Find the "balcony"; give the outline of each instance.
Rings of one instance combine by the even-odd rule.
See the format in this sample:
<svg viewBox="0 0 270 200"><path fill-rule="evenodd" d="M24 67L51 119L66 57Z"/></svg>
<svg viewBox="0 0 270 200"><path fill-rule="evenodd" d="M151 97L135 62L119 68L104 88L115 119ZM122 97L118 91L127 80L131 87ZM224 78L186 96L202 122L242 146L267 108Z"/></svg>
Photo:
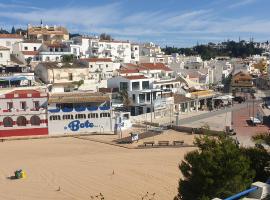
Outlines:
<svg viewBox="0 0 270 200"><path fill-rule="evenodd" d="M70 52L40 52L39 55L69 55L73 53Z"/></svg>

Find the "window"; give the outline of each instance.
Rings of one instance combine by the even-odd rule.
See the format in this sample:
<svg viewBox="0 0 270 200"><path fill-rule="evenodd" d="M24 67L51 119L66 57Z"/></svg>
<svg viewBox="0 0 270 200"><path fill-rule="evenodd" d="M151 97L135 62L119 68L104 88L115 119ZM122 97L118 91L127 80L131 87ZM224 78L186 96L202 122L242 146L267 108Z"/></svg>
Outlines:
<svg viewBox="0 0 270 200"><path fill-rule="evenodd" d="M140 88L140 83L138 82L132 82L132 91L137 90L141 89Z"/></svg>
<svg viewBox="0 0 270 200"><path fill-rule="evenodd" d="M10 110L13 108L13 102L7 102L7 109Z"/></svg>
<svg viewBox="0 0 270 200"><path fill-rule="evenodd" d="M33 101L33 106L35 110L38 110L40 108L39 101Z"/></svg>
<svg viewBox="0 0 270 200"><path fill-rule="evenodd" d="M51 121L56 120L60 120L60 116L58 115L53 115L55 116L50 116L50 119Z"/></svg>
<svg viewBox="0 0 270 200"><path fill-rule="evenodd" d="M73 119L73 115L63 115L63 120L66 120Z"/></svg>
<svg viewBox="0 0 270 200"><path fill-rule="evenodd" d="M145 94L139 94L139 101L140 103L144 103L145 101Z"/></svg>
<svg viewBox="0 0 270 200"><path fill-rule="evenodd" d="M41 121L39 117L35 115L30 118L30 122L32 126L40 126Z"/></svg>
<svg viewBox="0 0 270 200"><path fill-rule="evenodd" d="M24 50L28 50L28 47L26 46L25 45Z"/></svg>
<svg viewBox="0 0 270 200"><path fill-rule="evenodd" d="M126 82L120 82L120 90L128 90L128 83Z"/></svg>
<svg viewBox="0 0 270 200"><path fill-rule="evenodd" d="M23 116L19 116L17 119L17 126L26 126L27 125L27 121L25 117Z"/></svg>
<svg viewBox="0 0 270 200"><path fill-rule="evenodd" d="M110 113L100 113L100 118L106 117L110 117Z"/></svg>
<svg viewBox="0 0 270 200"><path fill-rule="evenodd" d="M106 66L107 69L109 67L107 63Z"/></svg>
<svg viewBox="0 0 270 200"><path fill-rule="evenodd" d="M90 68L93 68L93 65L90 65Z"/></svg>
<svg viewBox="0 0 270 200"><path fill-rule="evenodd" d="M34 51L38 50L37 49L37 47L34 47Z"/></svg>
<svg viewBox="0 0 270 200"><path fill-rule="evenodd" d="M146 94L147 101L150 101L151 100L150 96L151 98L151 94L149 93Z"/></svg>
<svg viewBox="0 0 270 200"><path fill-rule="evenodd" d="M88 118L98 118L98 113L90 113L89 115L88 113Z"/></svg>
<svg viewBox="0 0 270 200"><path fill-rule="evenodd" d="M136 100L136 95L134 94L133 93L132 98L133 102L137 101Z"/></svg>
<svg viewBox="0 0 270 200"><path fill-rule="evenodd" d="M22 102L20 102L20 107L22 110L26 110L26 102L24 101Z"/></svg>
<svg viewBox="0 0 270 200"><path fill-rule="evenodd" d="M0 53L0 58L4 57L3 56L3 53Z"/></svg>
<svg viewBox="0 0 270 200"><path fill-rule="evenodd" d="M143 81L142 84L142 89L149 89L149 81Z"/></svg>
<svg viewBox="0 0 270 200"><path fill-rule="evenodd" d="M75 119L85 119L86 117L86 115L84 114L76 114L75 117Z"/></svg>
<svg viewBox="0 0 270 200"><path fill-rule="evenodd" d="M72 73L68 73L68 80L71 81L73 80L73 74Z"/></svg>
<svg viewBox="0 0 270 200"><path fill-rule="evenodd" d="M53 48L50 48L50 52L54 51L53 50Z"/></svg>
<svg viewBox="0 0 270 200"><path fill-rule="evenodd" d="M13 121L11 117L6 117L3 119L3 123L4 127L12 127L13 125Z"/></svg>

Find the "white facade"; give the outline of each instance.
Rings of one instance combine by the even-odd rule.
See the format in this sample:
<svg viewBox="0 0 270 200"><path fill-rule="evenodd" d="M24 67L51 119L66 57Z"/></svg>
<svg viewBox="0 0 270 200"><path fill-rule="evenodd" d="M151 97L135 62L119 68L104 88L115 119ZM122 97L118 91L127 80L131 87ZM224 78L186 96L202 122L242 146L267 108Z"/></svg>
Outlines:
<svg viewBox="0 0 270 200"><path fill-rule="evenodd" d="M22 42L23 41L23 37L19 35L15 34L0 34L0 46L1 46L9 48L11 53L13 53L13 45L18 42Z"/></svg>
<svg viewBox="0 0 270 200"><path fill-rule="evenodd" d="M72 93L65 93L51 94L49 98L48 111L48 123L49 135L77 134L88 133L98 133L102 134L107 133L113 133L114 127L114 123L111 110L109 97L100 94L81 92L74 92Z"/></svg>
<svg viewBox="0 0 270 200"><path fill-rule="evenodd" d="M22 42L18 42L13 45L13 52L20 60L24 61L28 59L29 58L31 58L31 61L39 61L39 57L38 55L40 50L42 46L42 43L40 42L28 41L24 41Z"/></svg>
<svg viewBox="0 0 270 200"><path fill-rule="evenodd" d="M89 58L93 57L102 58L111 58L113 62L114 61L117 62L130 63L132 59L131 51L131 45L129 41L116 41L102 40L97 37L91 37L83 36L81 37L77 37L73 38L74 44L80 45L80 50L81 58ZM137 51L136 49L134 53L134 57L133 61L138 60Z"/></svg>
<svg viewBox="0 0 270 200"><path fill-rule="evenodd" d="M140 44L139 48L140 52L140 56L154 56L154 57L159 54L163 54L162 53L160 46L155 44L151 42L149 43Z"/></svg>
<svg viewBox="0 0 270 200"><path fill-rule="evenodd" d="M6 65L10 64L10 52L8 48L4 47L1 47L0 45L0 65Z"/></svg>
<svg viewBox="0 0 270 200"><path fill-rule="evenodd" d="M111 59L105 58L84 58L86 59L82 59L78 62L81 62L89 66L89 78L97 80L97 81L106 80L112 77L116 70L120 68L120 64L118 63L113 63Z"/></svg>
<svg viewBox="0 0 270 200"><path fill-rule="evenodd" d="M139 45L137 44L131 44L131 62L135 63L140 61L140 58L139 55L140 57L139 53L140 55Z"/></svg>

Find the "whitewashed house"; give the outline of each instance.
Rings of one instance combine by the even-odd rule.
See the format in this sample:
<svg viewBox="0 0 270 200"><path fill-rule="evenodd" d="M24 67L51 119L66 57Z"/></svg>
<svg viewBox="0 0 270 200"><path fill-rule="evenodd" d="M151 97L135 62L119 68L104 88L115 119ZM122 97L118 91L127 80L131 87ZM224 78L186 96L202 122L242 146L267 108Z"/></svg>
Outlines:
<svg viewBox="0 0 270 200"><path fill-rule="evenodd" d="M13 46L13 52L19 60L24 61L30 58L32 62L33 61L38 61L40 60L39 56L39 52L41 49L42 45L42 41L40 40L23 40L25 41L15 43Z"/></svg>
<svg viewBox="0 0 270 200"><path fill-rule="evenodd" d="M6 47L0 46L0 65L9 65L10 63L10 49Z"/></svg>
<svg viewBox="0 0 270 200"><path fill-rule="evenodd" d="M2 46L8 48L9 48L10 52L13 53L13 45L18 42L22 42L23 40L23 36L16 34L0 34L0 46Z"/></svg>

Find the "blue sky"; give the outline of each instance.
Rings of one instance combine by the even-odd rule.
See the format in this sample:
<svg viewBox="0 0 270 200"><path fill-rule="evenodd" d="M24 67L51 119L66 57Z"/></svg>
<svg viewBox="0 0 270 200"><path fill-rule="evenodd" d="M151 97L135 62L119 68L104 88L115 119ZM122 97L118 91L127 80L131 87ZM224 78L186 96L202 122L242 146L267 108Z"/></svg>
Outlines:
<svg viewBox="0 0 270 200"><path fill-rule="evenodd" d="M270 0L120 0L51 0L0 0L0 27L10 30L12 26L25 28L29 24L39 24L42 18L44 24L53 25L62 25L67 27L73 33L77 32L85 34L99 34L103 32L111 34L114 38L135 41L151 41L159 44L163 46L165 45L182 47L195 45L197 42L204 43L211 41L216 42L231 39L238 40L239 37L247 40L252 37L257 41L263 41L270 40Z"/></svg>

